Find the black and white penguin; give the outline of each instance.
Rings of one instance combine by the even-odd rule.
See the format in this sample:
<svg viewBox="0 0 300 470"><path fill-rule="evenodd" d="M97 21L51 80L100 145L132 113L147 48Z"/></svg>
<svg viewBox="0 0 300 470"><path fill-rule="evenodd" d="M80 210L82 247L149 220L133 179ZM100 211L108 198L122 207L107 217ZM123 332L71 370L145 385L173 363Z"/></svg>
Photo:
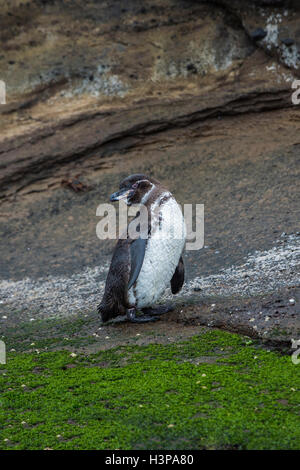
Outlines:
<svg viewBox="0 0 300 470"><path fill-rule="evenodd" d="M144 205L147 210L147 217L140 235L130 238L130 226L135 219L128 224L126 238L120 238L115 248L107 278L104 295L98 309L103 323L117 316L127 314L127 318L133 322L155 321L160 314L171 309L167 307L154 307L155 303L160 297L170 283L173 295L179 292L184 282L184 266L182 256L185 242L186 232L185 224L182 212L173 195L155 179L141 174L134 174L124 179L120 185L120 190L111 195L110 201L124 200L128 206L135 204ZM136 317L136 311L142 311L144 315Z"/></svg>

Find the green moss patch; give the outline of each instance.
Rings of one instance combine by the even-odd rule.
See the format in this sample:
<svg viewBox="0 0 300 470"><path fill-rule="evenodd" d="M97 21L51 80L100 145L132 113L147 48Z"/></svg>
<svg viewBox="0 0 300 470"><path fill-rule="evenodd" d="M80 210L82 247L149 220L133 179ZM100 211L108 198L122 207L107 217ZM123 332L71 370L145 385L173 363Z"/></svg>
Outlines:
<svg viewBox="0 0 300 470"><path fill-rule="evenodd" d="M6 449L246 449L298 449L300 441L299 414L300 410L299 381L299 366L293 364L290 357L262 349L245 337L213 330L181 343L166 345L131 346L121 347L87 356L79 354L74 358L69 351L57 351L37 353L9 353L7 364L0 366L0 449Z"/></svg>

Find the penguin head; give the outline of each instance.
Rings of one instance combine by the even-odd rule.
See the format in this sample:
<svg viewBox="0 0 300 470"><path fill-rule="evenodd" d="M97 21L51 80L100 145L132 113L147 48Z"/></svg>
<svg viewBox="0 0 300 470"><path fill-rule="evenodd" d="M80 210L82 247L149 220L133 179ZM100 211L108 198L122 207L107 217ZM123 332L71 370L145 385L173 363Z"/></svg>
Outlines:
<svg viewBox="0 0 300 470"><path fill-rule="evenodd" d="M114 193L110 196L110 200L113 201L124 200L127 205L137 204L141 204L145 203L147 199L147 195L150 195L150 192L160 183L153 178L147 176L143 174L134 174L127 177L121 181L120 186L120 190Z"/></svg>

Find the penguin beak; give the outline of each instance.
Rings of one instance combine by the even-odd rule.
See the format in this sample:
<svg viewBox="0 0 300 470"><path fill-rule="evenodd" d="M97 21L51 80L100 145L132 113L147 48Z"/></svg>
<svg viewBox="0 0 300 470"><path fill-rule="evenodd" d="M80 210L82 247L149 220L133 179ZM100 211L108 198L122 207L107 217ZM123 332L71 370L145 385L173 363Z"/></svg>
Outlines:
<svg viewBox="0 0 300 470"><path fill-rule="evenodd" d="M121 190L114 193L110 196L110 201L115 202L113 201L123 200L127 200L127 197L133 192L129 189L125 188L123 189L121 189Z"/></svg>

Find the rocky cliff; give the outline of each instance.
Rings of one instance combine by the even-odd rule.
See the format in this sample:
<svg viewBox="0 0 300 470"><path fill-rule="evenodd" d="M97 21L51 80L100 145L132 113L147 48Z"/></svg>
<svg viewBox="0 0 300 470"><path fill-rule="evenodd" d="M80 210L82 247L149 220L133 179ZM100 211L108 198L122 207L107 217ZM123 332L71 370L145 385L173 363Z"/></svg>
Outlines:
<svg viewBox="0 0 300 470"><path fill-rule="evenodd" d="M208 118L253 112L290 106L291 84L299 74L300 34L300 5L298 1L236 0L202 1L180 0L123 1L1 0L0 27L1 48L0 59L0 78L6 83L7 105L0 105L0 151L1 161L0 194L4 200L21 192L52 188L61 183L64 177L85 170L88 177L93 177L93 170L103 166L103 157L136 146L146 145L148 137L168 129L177 129L193 125L202 126Z"/></svg>

